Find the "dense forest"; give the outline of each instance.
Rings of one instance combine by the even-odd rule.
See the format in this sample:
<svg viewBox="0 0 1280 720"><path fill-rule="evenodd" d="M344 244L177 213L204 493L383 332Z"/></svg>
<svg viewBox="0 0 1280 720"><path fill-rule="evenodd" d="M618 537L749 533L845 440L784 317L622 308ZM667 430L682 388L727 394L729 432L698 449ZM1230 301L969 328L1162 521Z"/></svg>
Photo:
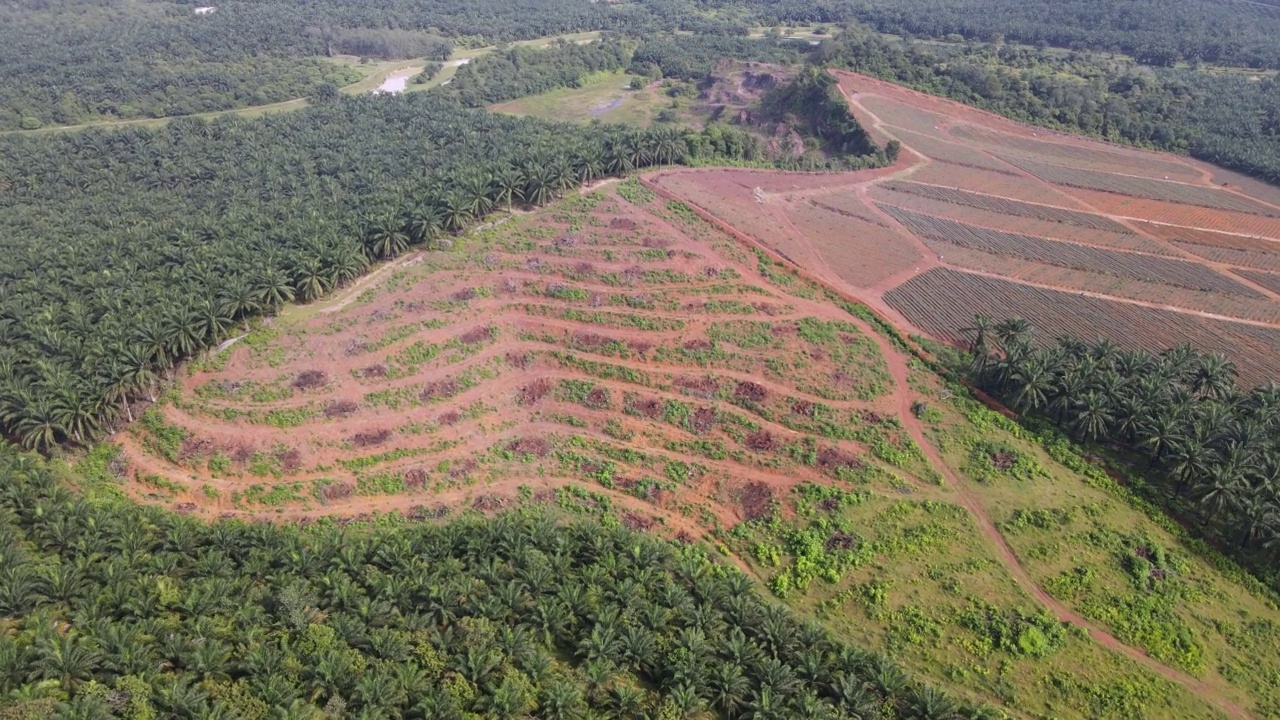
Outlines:
<svg viewBox="0 0 1280 720"><path fill-rule="evenodd" d="M1140 67L1129 61L1084 54L1066 54L1013 46L928 46L916 43L906 45L855 27L823 42L812 62L850 69L963 102L1020 120L1124 142L1178 152L1274 182L1280 182L1280 83L1273 77Z"/></svg>
<svg viewBox="0 0 1280 720"><path fill-rule="evenodd" d="M1000 0L889 0L851 0L847 12L881 32L941 38L954 34L966 39L987 40L1005 39L1026 44L1120 52L1150 65L1171 65L1179 61L1202 61L1225 65L1259 68L1280 68L1280 46L1274 41L1280 32L1280 7L1274 3L1201 0L1166 2L1159 0L1034 0L1019 2Z"/></svg>
<svg viewBox="0 0 1280 720"><path fill-rule="evenodd" d="M1016 317L996 322L979 315L969 330L973 382L1021 412L1050 421L1081 443L1104 443L1143 458L1161 504L1201 526L1201 531L1213 534L1275 585L1275 561L1280 554L1280 387L1273 383L1245 391L1236 386L1236 366L1223 356L1201 354L1184 345L1159 354L1122 350L1105 340L1089 343L1071 337L1038 346L1032 339L1033 327Z"/></svg>
<svg viewBox="0 0 1280 720"><path fill-rule="evenodd" d="M645 40L682 30L730 46L755 28L798 24L866 22L879 31L940 38L996 39L1123 52L1147 64L1168 65L1181 60L1266 68L1280 68L1280 10L1259 3L1188 0L1171 5L1153 0L1083 0L1019 3L973 0L949 3L897 0L888 3L841 0L821 4L756 0L646 0L636 3L519 0L498 3L452 0L427 4L398 0L359 4L322 0L302 4L275 0L212 2L153 0L48 0L0 6L0 131L108 119L182 115L310 96L319 84L349 79L339 68L320 58L340 54L385 58L446 59L455 44L474 47L589 30L606 30ZM195 14L198 4L216 8L213 12Z"/></svg>
<svg viewBox="0 0 1280 720"><path fill-rule="evenodd" d="M392 718L678 718L711 717L767 719L910 718L925 719L999 717L912 681L884 656L837 643L824 631L761 599L746 575L708 562L701 549L670 544L591 521L559 524L541 511L520 511L494 519L464 518L442 526L407 522L345 527L329 522L307 527L202 522L156 508L84 499L38 461L0 447L0 647L0 714L7 718L127 719Z"/></svg>

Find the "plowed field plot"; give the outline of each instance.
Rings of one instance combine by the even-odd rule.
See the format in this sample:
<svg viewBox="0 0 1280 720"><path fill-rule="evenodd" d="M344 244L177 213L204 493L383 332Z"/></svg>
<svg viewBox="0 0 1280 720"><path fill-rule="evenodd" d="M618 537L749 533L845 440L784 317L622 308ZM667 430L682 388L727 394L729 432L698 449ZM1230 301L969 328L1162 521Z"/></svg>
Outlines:
<svg viewBox="0 0 1280 720"><path fill-rule="evenodd" d="M1035 262L1007 255L999 255L958 246L940 241L926 239L925 243L935 252L945 256L946 265L1042 286L1139 301L1163 307L1174 307L1196 312L1280 325L1280 304L1265 298L1250 298L1213 292L1194 291L1165 284L1149 282Z"/></svg>
<svg viewBox="0 0 1280 720"><path fill-rule="evenodd" d="M1117 334L1125 322L1161 317L1195 325L1222 317L1248 323L1228 345L1215 344L1207 331L1183 337L1205 343L1200 349L1237 348L1241 367L1262 354L1280 355L1273 330L1280 326L1280 304L1271 277L1255 271L1280 274L1280 204L1280 192L1186 159L1107 144L1017 124L977 110L854 74L836 73L862 123L880 123L908 149L893 169L835 176L749 173L745 171L686 172L660 177L659 184L828 283L839 286L898 321L911 324L885 296L897 284L943 265L1025 284L1038 298L1046 288L1125 308L1111 323ZM1127 333L1149 348L1181 338L1177 332L1148 336L1148 328L1134 326ZM969 316L994 309L967 300L950 302L951 310ZM1000 156L1016 162L998 170L985 160ZM1000 299L1000 312L1018 313L1005 299ZM1138 316L1135 306L1162 314Z"/></svg>
<svg viewBox="0 0 1280 720"><path fill-rule="evenodd" d="M1254 178L1210 165L1206 163L1194 163L1204 173L1209 175L1213 184L1228 190L1245 195L1280 208L1280 188L1276 186Z"/></svg>
<svg viewBox="0 0 1280 720"><path fill-rule="evenodd" d="M835 206L822 203L825 199L794 203L788 214L795 229L803 235L825 264L841 278L854 287L871 287L886 278L919 265L921 254L896 231L888 227L886 223L874 221L866 208L839 209ZM851 208L857 200L845 197L842 206Z"/></svg>
<svg viewBox="0 0 1280 720"><path fill-rule="evenodd" d="M874 95L859 95L856 99L856 103L868 111L883 124L937 138L945 137L943 126L948 122L944 116L890 99Z"/></svg>
<svg viewBox="0 0 1280 720"><path fill-rule="evenodd" d="M1262 298L1267 297L1201 264L1160 257L1113 251L989 229L925 215L884 204L883 208L917 235L981 251L1012 256L1046 264L1191 289Z"/></svg>
<svg viewBox="0 0 1280 720"><path fill-rule="evenodd" d="M1070 208L1080 206L1072 196L1052 185L1029 175L1017 176L944 164L932 164L921 168L910 175L909 179L923 183L966 190L983 194L1034 203Z"/></svg>
<svg viewBox="0 0 1280 720"><path fill-rule="evenodd" d="M1116 224L1124 232L1114 232L1026 217L1007 215L969 205L955 204L887 189L891 184L887 182L868 187L867 195L874 200L928 215L942 217L973 225L995 228L1016 228L1020 233L1112 249L1135 251L1149 254L1182 257L1182 252L1168 244L1140 234ZM1058 209L1040 205L1025 204L1029 208ZM933 188L938 186L917 185L917 187ZM988 197L974 194L979 198Z"/></svg>
<svg viewBox="0 0 1280 720"><path fill-rule="evenodd" d="M1003 159L1050 183L1135 197L1271 217L1280 217L1280 208L1271 207L1246 197L1209 187L1073 168L1007 155Z"/></svg>
<svg viewBox="0 0 1280 720"><path fill-rule="evenodd" d="M1235 269L1234 272L1280 295L1280 274L1246 269Z"/></svg>
<svg viewBox="0 0 1280 720"><path fill-rule="evenodd" d="M954 138L969 140L982 147L999 152L1017 151L1017 155L1033 160L1038 159L1077 167L1160 179L1165 178L1190 182L1201 181L1203 174L1187 161L1153 153L1106 146L1079 138L1064 138L1061 143L1003 132L970 124L954 124L948 130ZM1043 135L1050 135L1049 131L1038 131Z"/></svg>
<svg viewBox="0 0 1280 720"><path fill-rule="evenodd" d="M1201 229L1135 221L1135 227L1148 234L1165 240L1179 248L1212 261L1272 271L1280 271L1280 242L1263 238L1227 234Z"/></svg>
<svg viewBox="0 0 1280 720"><path fill-rule="evenodd" d="M1280 377L1280 329L1210 319L1128 303L1107 300L1029 286L1015 282L939 268L905 282L885 295L886 301L914 325L935 336L962 343L961 329L972 325L973 308L985 308L993 319L1021 317L1033 323L1042 340L1049 341L1062 334L1086 338L1105 337L1123 347L1159 350L1185 342L1236 358L1243 382L1258 384Z"/></svg>
<svg viewBox="0 0 1280 720"><path fill-rule="evenodd" d="M886 126L888 131L909 148L934 161L980 169L984 169L1010 175L1017 175L1017 169L999 159L986 153L956 143L943 141L931 136L891 126Z"/></svg>
<svg viewBox="0 0 1280 720"><path fill-rule="evenodd" d="M1195 228L1218 230L1231 233L1280 239L1280 219L1232 211L1137 197L1081 188L1070 188L1070 192L1073 197L1100 212L1121 217Z"/></svg>
<svg viewBox="0 0 1280 720"><path fill-rule="evenodd" d="M1010 216L1034 219L1077 226L1084 228L1122 234L1134 234L1132 230L1113 220L1096 214L1024 202L958 189L918 183L891 180L878 184L876 187L948 203L966 206Z"/></svg>

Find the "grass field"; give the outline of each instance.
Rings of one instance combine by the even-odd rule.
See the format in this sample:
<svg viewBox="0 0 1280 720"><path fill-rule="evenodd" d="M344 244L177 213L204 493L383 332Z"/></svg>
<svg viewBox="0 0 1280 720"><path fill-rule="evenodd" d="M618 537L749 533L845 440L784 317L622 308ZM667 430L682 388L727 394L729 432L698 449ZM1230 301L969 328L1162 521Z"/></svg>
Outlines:
<svg viewBox="0 0 1280 720"><path fill-rule="evenodd" d="M491 111L521 116L533 116L545 119L573 122L589 122L595 120L610 123L623 123L643 127L651 125L661 110L671 106L673 99L665 95L660 84L654 83L641 90L630 90L630 81L634 76L619 71L596 74L588 78L581 87L560 89L490 106ZM687 100L681 116L689 116Z"/></svg>
<svg viewBox="0 0 1280 720"><path fill-rule="evenodd" d="M1280 666L1248 655L1276 641L1280 611L1190 552L1107 487L1068 470L1009 421L967 400L867 323L863 311L702 220L686 204L666 201L633 179L502 221L462 239L452 251L409 253L320 304L291 309L221 353L187 367L178 384L133 427L116 436L125 491L135 498L199 516L302 522L329 515L370 518L385 512L432 519L459 509L491 513L523 503L544 503L691 542L707 542L784 601L852 640L885 651L934 683L1018 717L1099 718L1240 717L1275 714ZM1126 556L1157 551L1177 573L1177 592L1159 592L1130 578ZM775 174L772 188L799 185L800 176Z"/></svg>

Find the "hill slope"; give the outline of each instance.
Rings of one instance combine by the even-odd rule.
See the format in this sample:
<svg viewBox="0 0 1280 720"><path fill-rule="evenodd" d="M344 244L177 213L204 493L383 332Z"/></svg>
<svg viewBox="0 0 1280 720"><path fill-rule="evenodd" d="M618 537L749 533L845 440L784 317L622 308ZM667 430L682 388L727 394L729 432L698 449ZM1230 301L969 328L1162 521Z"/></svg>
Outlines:
<svg viewBox="0 0 1280 720"><path fill-rule="evenodd" d="M1280 612L1180 547L1177 539L1099 485L1068 471L1008 423L950 391L824 287L810 283L632 180L481 230L448 253L408 255L325 303L296 308L187 373L178 391L118 439L125 452L115 463L131 495L190 513L288 520L394 511L421 517L542 502L688 540L706 537L797 609L816 611L837 634L885 648L914 670L972 699L997 703L1014 714L1078 717L1266 716L1277 708L1274 661L1253 651L1275 640ZM1159 555L1163 585L1133 577L1130 557ZM776 186L801 185L812 176L770 174Z"/></svg>

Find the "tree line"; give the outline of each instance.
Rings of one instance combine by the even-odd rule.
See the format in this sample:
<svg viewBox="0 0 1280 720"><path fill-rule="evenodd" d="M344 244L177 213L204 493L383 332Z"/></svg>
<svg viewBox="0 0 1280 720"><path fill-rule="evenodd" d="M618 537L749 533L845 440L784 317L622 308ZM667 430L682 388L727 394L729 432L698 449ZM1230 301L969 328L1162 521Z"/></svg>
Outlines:
<svg viewBox="0 0 1280 720"><path fill-rule="evenodd" d="M956 720L1003 717L990 709L970 707L910 678L885 656L839 642L822 629L762 600L745 574L708 561L702 548L680 546L591 521L557 522L544 510L522 510L488 520L471 516L442 525L402 522L347 526L328 521L306 527L224 521L211 523L124 501L92 501L70 489L38 460L0 447L0 654L0 714L7 718L235 720L351 718L422 718L426 720L533 717L549 720L599 718L882 719Z"/></svg>
<svg viewBox="0 0 1280 720"><path fill-rule="evenodd" d="M1245 391L1237 386L1235 363L1221 355L1199 353L1186 344L1155 354L1142 350L1123 350L1105 339L1090 343L1066 336L1051 343L1035 343L1031 324L1015 317L996 322L980 314L969 328L970 374L976 385L1022 413L1050 421L1081 443L1101 443L1146 460L1147 476L1163 504L1178 514L1197 519L1203 532L1216 536L1276 586L1276 562L1280 557L1280 388L1274 382Z"/></svg>

